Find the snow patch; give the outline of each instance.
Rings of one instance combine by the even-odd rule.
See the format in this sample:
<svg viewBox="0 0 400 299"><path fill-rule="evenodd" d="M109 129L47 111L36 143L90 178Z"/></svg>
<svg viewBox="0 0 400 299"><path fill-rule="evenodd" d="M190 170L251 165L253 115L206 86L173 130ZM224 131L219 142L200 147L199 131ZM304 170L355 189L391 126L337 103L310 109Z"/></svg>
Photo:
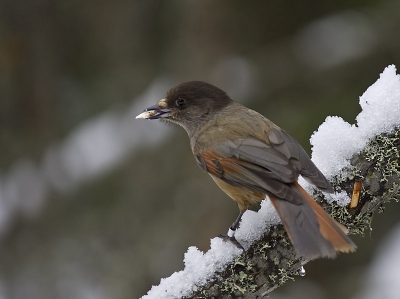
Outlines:
<svg viewBox="0 0 400 299"><path fill-rule="evenodd" d="M396 75L396 68L393 64L384 69L379 79L364 92L359 101L362 110L356 118L357 124L352 125L346 122L341 118L337 116L328 116L325 121L313 135L310 140L312 147L312 160L323 173L329 179L336 175L340 177L346 177L348 174L345 169L350 167L350 158L354 155L359 153L363 149L370 139L379 134L391 131L400 125L400 75ZM349 203L350 199L343 193L328 196L333 200L337 201L344 205ZM304 187L309 189L309 185Z"/></svg>

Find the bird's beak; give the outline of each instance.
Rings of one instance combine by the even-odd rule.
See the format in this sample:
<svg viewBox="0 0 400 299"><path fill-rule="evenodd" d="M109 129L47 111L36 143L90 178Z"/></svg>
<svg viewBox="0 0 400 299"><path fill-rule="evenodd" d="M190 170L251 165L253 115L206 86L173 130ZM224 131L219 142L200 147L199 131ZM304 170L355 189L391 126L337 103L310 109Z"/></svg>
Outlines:
<svg viewBox="0 0 400 299"><path fill-rule="evenodd" d="M156 119L168 117L171 111L170 109L166 107L166 105L165 100L160 100L157 105L152 106L145 109L144 112L135 117L137 118L135 119Z"/></svg>

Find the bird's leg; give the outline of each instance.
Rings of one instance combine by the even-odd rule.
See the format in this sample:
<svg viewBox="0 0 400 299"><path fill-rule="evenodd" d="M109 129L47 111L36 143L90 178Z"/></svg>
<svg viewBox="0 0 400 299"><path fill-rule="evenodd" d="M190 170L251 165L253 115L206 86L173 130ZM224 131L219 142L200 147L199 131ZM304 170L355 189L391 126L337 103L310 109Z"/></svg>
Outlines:
<svg viewBox="0 0 400 299"><path fill-rule="evenodd" d="M228 231L228 234L226 234L230 237L234 237L235 232L238 227L242 217L244 213L245 212L240 211L239 215L238 216L234 222L233 222Z"/></svg>
<svg viewBox="0 0 400 299"><path fill-rule="evenodd" d="M235 232L239 225L239 224L244 212L241 211L236 219L232 224L229 229L227 235L220 235L219 237L225 240L227 240L231 242L240 249L244 250L244 249L241 244L237 241L234 235L235 235Z"/></svg>

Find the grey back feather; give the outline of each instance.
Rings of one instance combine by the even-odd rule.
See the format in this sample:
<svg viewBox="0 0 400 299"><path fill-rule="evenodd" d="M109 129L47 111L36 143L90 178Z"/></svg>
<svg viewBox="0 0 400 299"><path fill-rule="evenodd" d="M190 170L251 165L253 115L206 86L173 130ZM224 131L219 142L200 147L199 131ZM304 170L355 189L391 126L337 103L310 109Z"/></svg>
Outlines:
<svg viewBox="0 0 400 299"><path fill-rule="evenodd" d="M294 183L300 174L308 181L327 193L334 190L324 176L310 159L298 142L284 131L279 129L271 128L268 134L270 144L267 143L254 137L243 138L224 142L213 148L216 153L222 157L227 158L234 157L246 163L235 166L241 168L241 173L221 173L220 178L234 185L243 185L259 191L271 193L280 198L295 202L296 196L287 184Z"/></svg>

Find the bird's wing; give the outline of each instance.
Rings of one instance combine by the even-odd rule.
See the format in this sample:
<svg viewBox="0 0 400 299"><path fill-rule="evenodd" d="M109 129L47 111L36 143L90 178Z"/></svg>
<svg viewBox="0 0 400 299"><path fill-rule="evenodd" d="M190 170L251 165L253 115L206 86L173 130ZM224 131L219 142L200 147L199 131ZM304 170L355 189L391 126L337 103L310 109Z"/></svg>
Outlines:
<svg viewBox="0 0 400 299"><path fill-rule="evenodd" d="M196 157L198 163L201 168L234 186L244 186L259 191L272 194L276 196L290 201L294 200L299 194L292 194L295 190L288 185L297 180L299 174L303 175L306 179L324 191L333 192L332 188L327 180L310 159L301 146L292 137L282 130L271 128L268 134L269 144L261 140L254 137L250 137L224 142L206 151L197 154Z"/></svg>
<svg viewBox="0 0 400 299"><path fill-rule="evenodd" d="M246 187L256 191L268 194L273 194L279 198L283 198L294 203L300 204L299 197L293 192L293 188L279 180L275 174L271 171L255 164L244 161L234 157L226 158L221 157L215 152L210 149L195 156L200 167L207 172L233 186L240 187Z"/></svg>

